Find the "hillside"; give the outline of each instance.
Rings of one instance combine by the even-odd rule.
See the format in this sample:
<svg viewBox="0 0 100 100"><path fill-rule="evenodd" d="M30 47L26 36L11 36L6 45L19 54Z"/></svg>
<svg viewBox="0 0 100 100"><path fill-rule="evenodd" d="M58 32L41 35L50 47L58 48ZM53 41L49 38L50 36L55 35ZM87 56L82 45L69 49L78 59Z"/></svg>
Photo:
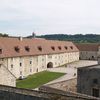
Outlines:
<svg viewBox="0 0 100 100"><path fill-rule="evenodd" d="M71 35L61 34L55 34L51 35L45 35L37 36L35 37L42 38L43 38L51 40L57 40L66 41L67 40L72 41L78 43L98 43L99 42L100 44L100 35L92 34L88 34L84 35L80 34Z"/></svg>

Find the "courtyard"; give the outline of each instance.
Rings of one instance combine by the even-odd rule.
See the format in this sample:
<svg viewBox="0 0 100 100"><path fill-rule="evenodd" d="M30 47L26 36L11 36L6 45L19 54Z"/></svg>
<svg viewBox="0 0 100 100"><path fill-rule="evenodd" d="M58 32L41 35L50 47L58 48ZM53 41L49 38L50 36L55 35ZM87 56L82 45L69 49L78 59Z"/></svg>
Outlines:
<svg viewBox="0 0 100 100"><path fill-rule="evenodd" d="M97 63L97 61L85 60L78 60L80 61L73 62L60 67L53 68L49 68L46 70L52 72L56 72L67 73L65 75L59 78L48 83L47 84L57 83L58 82L67 80L75 78L77 78L77 68L82 67L93 65L96 65Z"/></svg>
<svg viewBox="0 0 100 100"><path fill-rule="evenodd" d="M64 75L65 73L54 72L42 71L44 72L40 72L29 76L25 79L23 80L17 80L17 86L18 88L22 88L33 89L38 87L49 82L58 78Z"/></svg>
<svg viewBox="0 0 100 100"><path fill-rule="evenodd" d="M19 88L23 88L34 89L39 87L45 84L45 85L59 82L64 81L75 78L77 78L77 68L87 66L93 65L97 64L97 61L79 60L81 61L79 61L70 63L65 65L61 67L53 68L48 68L47 71L40 72L29 76L28 75L27 79L21 80L17 80L17 87Z"/></svg>

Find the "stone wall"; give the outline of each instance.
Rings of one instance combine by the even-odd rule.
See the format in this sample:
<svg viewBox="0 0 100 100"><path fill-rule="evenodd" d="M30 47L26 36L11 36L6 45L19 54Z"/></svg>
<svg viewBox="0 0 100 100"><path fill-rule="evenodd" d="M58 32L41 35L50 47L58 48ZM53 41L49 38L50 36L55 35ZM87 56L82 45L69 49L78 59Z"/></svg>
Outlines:
<svg viewBox="0 0 100 100"><path fill-rule="evenodd" d="M5 86L0 85L0 100L100 100L100 99L95 98L90 96L80 94L68 92L66 92L59 90L47 87L42 87L40 90L42 91L37 91L25 89L22 89L13 87Z"/></svg>
<svg viewBox="0 0 100 100"><path fill-rule="evenodd" d="M80 94L80 93L65 91L67 92L53 88L46 86L42 86L38 89L41 90L39 91L46 92L54 94L58 94L58 95L66 97L67 98L61 99L53 99L56 100L100 100L100 98L97 98L83 94Z"/></svg>
<svg viewBox="0 0 100 100"><path fill-rule="evenodd" d="M15 77L4 65L0 64L0 84L4 85L13 86L15 87L16 85L16 78Z"/></svg>
<svg viewBox="0 0 100 100"><path fill-rule="evenodd" d="M0 84L0 100L49 100L47 96L45 95L43 94L45 93L40 93L36 91L29 90L25 89L20 89L6 86L1 86Z"/></svg>
<svg viewBox="0 0 100 100"><path fill-rule="evenodd" d="M93 95L93 89L98 89L100 91L100 65L95 65L93 66L89 66L81 68L78 68L77 83L77 92L80 93L89 95ZM100 92L97 92L96 94L99 93L99 98L100 96Z"/></svg>
<svg viewBox="0 0 100 100"><path fill-rule="evenodd" d="M77 87L77 79L76 78L72 78L74 79L70 79L65 81L56 82L58 83L47 84L47 86L61 90L65 91L69 91L76 92L77 90L76 85Z"/></svg>

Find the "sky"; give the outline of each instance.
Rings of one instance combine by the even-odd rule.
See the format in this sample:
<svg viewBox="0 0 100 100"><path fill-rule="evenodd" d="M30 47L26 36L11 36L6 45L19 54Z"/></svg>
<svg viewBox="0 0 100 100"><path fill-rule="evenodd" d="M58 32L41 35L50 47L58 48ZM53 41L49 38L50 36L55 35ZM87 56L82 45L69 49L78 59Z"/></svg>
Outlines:
<svg viewBox="0 0 100 100"><path fill-rule="evenodd" d="M89 34L93 33L96 34L100 34L100 0L0 0L0 33L8 33L9 35L16 36L24 36L31 35L33 31L34 33L35 31L36 35L55 34Z"/></svg>

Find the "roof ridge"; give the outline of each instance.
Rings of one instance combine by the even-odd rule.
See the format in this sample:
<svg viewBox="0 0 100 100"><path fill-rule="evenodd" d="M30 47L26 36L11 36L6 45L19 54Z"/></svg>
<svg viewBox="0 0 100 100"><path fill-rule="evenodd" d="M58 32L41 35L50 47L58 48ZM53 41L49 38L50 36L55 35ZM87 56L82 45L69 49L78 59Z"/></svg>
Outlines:
<svg viewBox="0 0 100 100"><path fill-rule="evenodd" d="M24 38L25 39L11 38L0 38L0 46L3 48L1 48L3 51L1 55L0 53L0 58L7 57L11 57L16 56L16 57L20 56L31 55L38 55L53 54L61 53L64 52L62 53L66 52L64 53L71 52L79 52L79 51L73 42L65 41L52 40L38 39L34 39L36 38L32 39ZM14 50L14 48L15 46L19 46L21 50L20 51L19 53ZM25 50L25 46L30 46L30 50L29 52ZM38 46L42 46L40 47L43 48L40 52L40 50L38 50ZM55 50L52 50L51 46L54 46L55 48ZM61 46L61 49L57 48L60 46ZM66 45L68 48L67 50L65 47ZM70 47L73 46L73 48Z"/></svg>

